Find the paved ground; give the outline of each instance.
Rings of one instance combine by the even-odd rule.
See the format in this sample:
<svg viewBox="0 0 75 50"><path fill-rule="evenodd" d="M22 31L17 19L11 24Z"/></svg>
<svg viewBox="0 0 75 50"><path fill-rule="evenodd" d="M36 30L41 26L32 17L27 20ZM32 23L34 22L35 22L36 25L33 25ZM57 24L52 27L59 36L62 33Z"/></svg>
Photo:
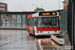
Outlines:
<svg viewBox="0 0 75 50"><path fill-rule="evenodd" d="M35 39L34 37L29 35L25 30L21 31L23 30L0 30L0 50L36 50L36 46Z"/></svg>
<svg viewBox="0 0 75 50"><path fill-rule="evenodd" d="M27 32L28 31L22 30L0 30L0 50L37 50L37 46L38 47L36 43L37 39L44 39L42 37L40 38L35 38L34 36L30 36ZM54 43L56 42L52 42L52 44L57 46L59 46ZM45 37L45 39L49 38L48 39L51 37Z"/></svg>

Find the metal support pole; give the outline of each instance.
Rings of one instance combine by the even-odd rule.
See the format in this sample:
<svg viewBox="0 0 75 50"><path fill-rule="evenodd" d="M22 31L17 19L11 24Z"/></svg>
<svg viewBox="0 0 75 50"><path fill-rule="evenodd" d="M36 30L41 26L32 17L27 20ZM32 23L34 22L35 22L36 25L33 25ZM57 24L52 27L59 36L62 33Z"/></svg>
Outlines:
<svg viewBox="0 0 75 50"><path fill-rule="evenodd" d="M22 13L21 16L21 28L22 26L22 19L23 21L22 17Z"/></svg>
<svg viewBox="0 0 75 50"><path fill-rule="evenodd" d="M70 41L71 45L72 46L74 46L74 24L73 26L74 22L74 2L71 0L69 0L68 10L67 14L68 12L67 16L68 14L67 19L67 29ZM71 46L72 49L70 50L73 50L73 48Z"/></svg>
<svg viewBox="0 0 75 50"><path fill-rule="evenodd" d="M74 46L74 3L72 1L72 46Z"/></svg>

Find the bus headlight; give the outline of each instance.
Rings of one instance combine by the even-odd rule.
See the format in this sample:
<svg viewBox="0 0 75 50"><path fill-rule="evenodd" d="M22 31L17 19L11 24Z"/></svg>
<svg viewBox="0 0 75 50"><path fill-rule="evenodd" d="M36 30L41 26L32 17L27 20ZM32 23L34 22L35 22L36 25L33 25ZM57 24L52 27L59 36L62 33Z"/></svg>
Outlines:
<svg viewBox="0 0 75 50"><path fill-rule="evenodd" d="M59 32L61 31L56 31Z"/></svg>
<svg viewBox="0 0 75 50"><path fill-rule="evenodd" d="M37 33L40 33L40 31L37 31Z"/></svg>
<svg viewBox="0 0 75 50"><path fill-rule="evenodd" d="M36 32L39 33L39 31Z"/></svg>
<svg viewBox="0 0 75 50"><path fill-rule="evenodd" d="M37 33L42 33L42 31L37 31Z"/></svg>

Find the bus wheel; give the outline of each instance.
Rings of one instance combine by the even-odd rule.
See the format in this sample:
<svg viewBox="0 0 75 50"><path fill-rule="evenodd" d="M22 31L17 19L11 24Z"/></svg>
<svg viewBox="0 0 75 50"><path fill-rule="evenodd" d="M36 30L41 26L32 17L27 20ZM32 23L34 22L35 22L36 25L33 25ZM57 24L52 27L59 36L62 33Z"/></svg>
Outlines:
<svg viewBox="0 0 75 50"><path fill-rule="evenodd" d="M36 36L30 33L29 34L29 35L34 36Z"/></svg>
<svg viewBox="0 0 75 50"><path fill-rule="evenodd" d="M29 35L32 35L30 32Z"/></svg>

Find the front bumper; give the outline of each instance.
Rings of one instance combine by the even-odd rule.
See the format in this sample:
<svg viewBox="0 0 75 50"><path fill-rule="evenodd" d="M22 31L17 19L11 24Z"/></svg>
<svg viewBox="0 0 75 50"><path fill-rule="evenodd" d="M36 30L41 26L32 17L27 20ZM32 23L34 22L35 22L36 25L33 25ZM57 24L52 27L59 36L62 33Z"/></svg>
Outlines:
<svg viewBox="0 0 75 50"><path fill-rule="evenodd" d="M60 34L60 32L56 32L54 33L35 33L35 36L46 35L58 34Z"/></svg>

